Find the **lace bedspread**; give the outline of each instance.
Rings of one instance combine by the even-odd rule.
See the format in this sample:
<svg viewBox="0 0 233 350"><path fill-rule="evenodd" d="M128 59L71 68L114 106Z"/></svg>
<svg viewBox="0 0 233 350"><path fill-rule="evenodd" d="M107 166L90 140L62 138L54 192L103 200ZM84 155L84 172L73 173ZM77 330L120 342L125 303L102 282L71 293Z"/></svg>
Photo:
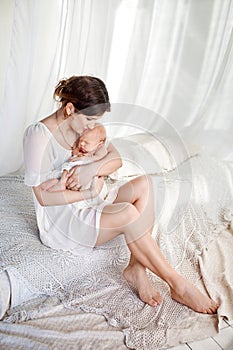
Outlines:
<svg viewBox="0 0 233 350"><path fill-rule="evenodd" d="M128 262L129 252L122 236L96 249L89 255L79 257L67 252L53 250L42 245L38 237L38 232L30 189L23 185L23 177L2 177L0 181L1 190L0 197L1 201L0 208L1 223L0 234L0 266L2 271L12 268L40 294L51 296L53 300L60 300L66 308L104 315L110 325L121 329L125 336L126 345L130 348L154 350L176 345L180 342L198 339L212 334L217 331L218 320L220 316L233 317L233 307L229 302L230 297L232 301L233 277L229 276L227 288L228 292L224 298L224 289L221 284L222 296L218 295L218 287L212 277L214 271L205 271L205 261L211 261L213 242L231 242L233 223L233 164L217 160L204 155L194 157L180 165L177 170L159 176L152 174L155 190L157 224L154 229L153 234L163 252L172 265L183 275L197 285L204 293L208 292L211 297L222 302L218 315L200 315L171 299L167 285L153 274L148 272L153 284L159 289L164 299L162 304L155 308L146 305L139 299L136 291L122 278L122 272ZM39 318L43 314L44 300L42 295L33 302L29 302L10 310L3 321L16 323ZM232 266L233 260L232 254L228 255L225 263ZM213 248L214 262L218 266L218 256ZM186 333L181 333L185 327ZM222 267L227 271L226 265ZM203 321L205 329L203 334ZM48 311L48 305L44 308Z"/></svg>

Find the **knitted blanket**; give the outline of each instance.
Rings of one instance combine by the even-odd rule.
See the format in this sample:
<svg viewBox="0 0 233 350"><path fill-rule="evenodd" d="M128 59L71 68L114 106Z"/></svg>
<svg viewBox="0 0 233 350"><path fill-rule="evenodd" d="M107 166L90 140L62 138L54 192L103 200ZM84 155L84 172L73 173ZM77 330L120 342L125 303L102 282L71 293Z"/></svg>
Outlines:
<svg viewBox="0 0 233 350"><path fill-rule="evenodd" d="M233 164L208 157L204 155L198 155L181 164L177 169L165 174L150 174L154 183L157 221L153 233L154 238L158 243L162 251L174 268L191 281L201 290L220 303L217 315L205 315L197 313L171 299L167 284L148 271L152 282L163 296L163 303L155 308L147 305L140 300L135 289L124 280L122 272L129 260L129 251L122 236L96 249L86 256L74 256L68 252L53 250L43 245L39 240L31 190L24 185L22 176L8 176L0 178L0 215L1 219L0 236L0 271L14 271L18 278L36 292L38 297L10 309L0 324L0 343L5 344L4 350L13 345L18 349L26 344L29 350L39 342L43 349L62 349L68 346L89 349L94 344L95 349L113 348L152 349L165 349L180 343L200 339L215 334L218 330L218 322L221 317L233 318L233 276L231 268L233 261L232 249L233 239ZM85 320L89 326L83 327L83 323L73 326L75 318ZM71 339L62 330L61 323L71 329ZM50 329L45 326L51 318L55 320ZM36 334L35 329L42 329L41 338Z"/></svg>

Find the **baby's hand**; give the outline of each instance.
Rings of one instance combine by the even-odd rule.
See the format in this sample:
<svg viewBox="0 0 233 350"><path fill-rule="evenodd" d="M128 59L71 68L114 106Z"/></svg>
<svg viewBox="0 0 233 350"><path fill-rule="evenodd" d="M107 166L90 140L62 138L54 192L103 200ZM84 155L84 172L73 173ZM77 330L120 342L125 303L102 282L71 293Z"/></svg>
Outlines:
<svg viewBox="0 0 233 350"><path fill-rule="evenodd" d="M79 148L74 148L72 151L72 156L79 156L82 152L79 151Z"/></svg>

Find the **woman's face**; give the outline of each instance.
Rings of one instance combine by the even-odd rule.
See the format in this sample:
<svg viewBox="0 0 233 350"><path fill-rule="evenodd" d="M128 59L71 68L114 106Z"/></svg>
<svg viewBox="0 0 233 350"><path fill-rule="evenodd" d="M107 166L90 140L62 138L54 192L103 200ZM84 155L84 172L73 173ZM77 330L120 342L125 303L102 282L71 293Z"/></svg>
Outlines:
<svg viewBox="0 0 233 350"><path fill-rule="evenodd" d="M72 125L73 129L78 133L81 134L85 131L89 129L93 129L97 120L101 118L103 116L87 116L83 114L79 114L75 113L73 116Z"/></svg>

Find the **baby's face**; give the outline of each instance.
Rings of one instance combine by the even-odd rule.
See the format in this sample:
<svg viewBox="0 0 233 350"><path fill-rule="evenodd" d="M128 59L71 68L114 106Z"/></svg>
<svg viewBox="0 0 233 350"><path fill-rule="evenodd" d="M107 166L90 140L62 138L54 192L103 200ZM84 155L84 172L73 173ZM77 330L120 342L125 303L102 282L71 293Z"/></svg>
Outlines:
<svg viewBox="0 0 233 350"><path fill-rule="evenodd" d="M100 142L101 141L96 132L93 131L95 130L91 130L85 132L80 136L78 144L79 151L83 153L88 153L92 152L96 150Z"/></svg>

